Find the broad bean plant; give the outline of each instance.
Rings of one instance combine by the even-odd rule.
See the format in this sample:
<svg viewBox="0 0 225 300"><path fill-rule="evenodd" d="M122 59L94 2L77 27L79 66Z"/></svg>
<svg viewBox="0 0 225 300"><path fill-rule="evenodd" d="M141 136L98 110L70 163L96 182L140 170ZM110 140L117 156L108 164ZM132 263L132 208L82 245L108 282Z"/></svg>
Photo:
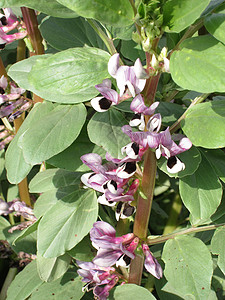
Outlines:
<svg viewBox="0 0 225 300"><path fill-rule="evenodd" d="M225 178L225 0L54 0L0 0L0 119L0 244L1 300L50 299L73 300L180 299L225 299L225 200L223 193Z"/></svg>

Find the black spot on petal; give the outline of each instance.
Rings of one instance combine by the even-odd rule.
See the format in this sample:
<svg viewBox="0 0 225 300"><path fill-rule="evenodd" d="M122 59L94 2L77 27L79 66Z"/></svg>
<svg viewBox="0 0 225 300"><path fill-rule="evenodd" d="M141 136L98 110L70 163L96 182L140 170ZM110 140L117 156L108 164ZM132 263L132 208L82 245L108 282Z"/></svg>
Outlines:
<svg viewBox="0 0 225 300"><path fill-rule="evenodd" d="M4 49L6 44L5 42L4 44L0 44L0 49Z"/></svg>
<svg viewBox="0 0 225 300"><path fill-rule="evenodd" d="M105 110L109 109L112 104L112 101L109 100L105 98L103 98L99 100L99 104L100 108Z"/></svg>
<svg viewBox="0 0 225 300"><path fill-rule="evenodd" d="M136 171L136 162L127 162L125 165L124 172L128 173L129 174L130 174Z"/></svg>
<svg viewBox="0 0 225 300"><path fill-rule="evenodd" d="M167 164L168 168L172 169L176 164L177 163L177 159L176 156L172 156L167 160Z"/></svg>
<svg viewBox="0 0 225 300"><path fill-rule="evenodd" d="M0 88L0 94L4 94L5 92L5 91L1 86Z"/></svg>
<svg viewBox="0 0 225 300"><path fill-rule="evenodd" d="M131 262L131 258L125 254L123 257L124 262L125 260L126 266L129 266Z"/></svg>
<svg viewBox="0 0 225 300"><path fill-rule="evenodd" d="M139 151L139 145L135 142L133 142L131 146L131 147L136 155L138 155Z"/></svg>
<svg viewBox="0 0 225 300"><path fill-rule="evenodd" d="M132 216L135 211L135 207L130 205L127 203L126 203L123 210L123 215L127 217Z"/></svg>
<svg viewBox="0 0 225 300"><path fill-rule="evenodd" d="M119 202L116 208L116 213L118 213L118 215L121 211L123 204L123 202Z"/></svg>
<svg viewBox="0 0 225 300"><path fill-rule="evenodd" d="M5 16L2 16L0 20L3 26L7 25L8 24L7 19Z"/></svg>
<svg viewBox="0 0 225 300"><path fill-rule="evenodd" d="M112 179L109 183L114 186L115 190L117 190L117 185L116 181L113 180Z"/></svg>
<svg viewBox="0 0 225 300"><path fill-rule="evenodd" d="M137 120L135 119L141 120L141 113L138 113L134 114L134 115L131 120L132 121L133 120Z"/></svg>

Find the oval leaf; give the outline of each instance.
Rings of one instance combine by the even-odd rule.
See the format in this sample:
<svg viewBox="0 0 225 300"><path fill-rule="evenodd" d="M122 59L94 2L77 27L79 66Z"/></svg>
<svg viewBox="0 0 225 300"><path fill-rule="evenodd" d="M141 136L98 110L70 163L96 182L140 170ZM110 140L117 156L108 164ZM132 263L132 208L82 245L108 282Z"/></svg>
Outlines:
<svg viewBox="0 0 225 300"><path fill-rule="evenodd" d="M45 0L0 0L0 7L18 7L25 6L42 12L48 15L49 15L61 18L73 18L77 16L77 14L73 11L69 9L55 0L48 0L47 5Z"/></svg>
<svg viewBox="0 0 225 300"><path fill-rule="evenodd" d="M54 189L56 189L64 187L71 185L79 185L80 181L81 173L77 173L64 170L60 169L49 169L42 172L37 173L34 178L30 181L29 188L30 192L33 193L41 193Z"/></svg>
<svg viewBox="0 0 225 300"><path fill-rule="evenodd" d="M184 299L190 295L193 299L198 300L207 299L207 298L211 291L210 287L211 285L211 279L213 271L213 264L211 256L209 251L206 245L200 240L196 238L188 236L179 236L166 242L163 251L162 258L165 263L165 267L164 274L170 285L183 295Z"/></svg>
<svg viewBox="0 0 225 300"><path fill-rule="evenodd" d="M16 184L23 180L32 168L32 164L27 163L24 158L22 150L19 146L19 140L26 130L31 127L34 122L42 117L49 112L54 108L53 104L49 102L45 103L37 103L31 111L19 129L16 135L10 144L7 150L6 155L5 164L7 172L7 177L10 182Z"/></svg>
<svg viewBox="0 0 225 300"><path fill-rule="evenodd" d="M42 280L46 282L50 282L55 280L62 276L67 270L69 267L71 260L70 256L68 254L64 254L64 255L58 257L52 258L45 258L39 255L37 255L37 270L39 275Z"/></svg>
<svg viewBox="0 0 225 300"><path fill-rule="evenodd" d="M7 299L10 300L22 300L26 299L29 295L41 285L43 281L40 278L37 271L36 261L33 261L30 263L18 274L10 285L7 292Z"/></svg>
<svg viewBox="0 0 225 300"><path fill-rule="evenodd" d="M24 157L27 163L29 163L33 165L41 162L49 158L62 151L72 144L72 143L76 138L79 134L82 127L85 121L86 115L86 110L83 104L79 104L75 105L57 105L54 110L53 110L45 116L35 121L32 125L32 127L27 130L22 137L20 143L22 147Z"/></svg>
<svg viewBox="0 0 225 300"><path fill-rule="evenodd" d="M50 209L46 213L41 220L38 229L38 250L39 254L45 257L55 257L63 254L74 247L89 232L97 218L98 212L98 207L96 195L92 190L84 191L86 190L77 190L64 197L59 201ZM52 220L54 220L54 227L52 224Z"/></svg>
<svg viewBox="0 0 225 300"><path fill-rule="evenodd" d="M121 148L129 143L130 143L130 138L122 132L121 127L127 123L121 112L114 109L111 109L106 112L102 113L97 112L92 118L89 123L87 128L89 137L92 142L102 147L114 157L117 158L121 158L122 156L121 152Z"/></svg>
<svg viewBox="0 0 225 300"><path fill-rule="evenodd" d="M221 227L223 228L219 228L216 230L211 242L212 249L212 253L218 255L218 263L217 263L222 272L225 274L225 242L224 244L225 236L225 227Z"/></svg>
<svg viewBox="0 0 225 300"><path fill-rule="evenodd" d="M172 77L176 84L180 86L185 89L191 90L203 93L224 92L225 90L225 84L223 79L225 76L225 55L224 57L225 46L219 42L211 36L206 35L192 38L185 40L181 45L181 51L176 51L172 54L170 62L170 68Z"/></svg>
<svg viewBox="0 0 225 300"><path fill-rule="evenodd" d="M97 20L106 24L118 26L127 26L133 23L133 19L134 15L132 7L128 0L115 0L111 1L105 0L94 0L96 1L88 0L83 1L81 0L56 0L69 8L74 11L81 16L87 18L92 18Z"/></svg>
<svg viewBox="0 0 225 300"><path fill-rule="evenodd" d="M201 146L207 148L221 148L225 146L225 100L217 100L210 102L202 103L192 107L187 113L185 119L181 123L182 128L184 132L187 136L192 142L196 146Z"/></svg>
<svg viewBox="0 0 225 300"><path fill-rule="evenodd" d="M196 2L196 0L168 0L170 1L166 1L165 5L163 7L163 13L164 25L166 25L167 26L166 31L176 32L180 32L181 31L193 23L201 14L207 6L209 4L210 0L201 0Z"/></svg>
<svg viewBox="0 0 225 300"><path fill-rule="evenodd" d="M151 300L156 299L148 290L140 286L133 284L125 284L115 288L110 294L109 300L114 300L112 299L118 300L122 300L120 299L126 300L130 300L131 298L137 300Z"/></svg>
<svg viewBox="0 0 225 300"><path fill-rule="evenodd" d="M40 30L44 39L54 48L58 50L65 50L69 48L78 47L83 47L85 44L91 47L104 48L104 44L103 42L94 30L85 19L80 17L73 19L66 19L50 17L46 17L42 22L40 26Z"/></svg>
<svg viewBox="0 0 225 300"><path fill-rule="evenodd" d="M106 52L100 49L94 48L77 48L65 50L47 57L43 56L39 56L32 68L28 76L29 83L35 88L35 93L39 96L54 102L65 103L79 103L90 99L97 95L98 93L94 86L102 82L103 79L109 77L107 66L110 55Z"/></svg>
<svg viewBox="0 0 225 300"><path fill-rule="evenodd" d="M49 283L44 282L43 284L34 291L29 299L34 300L46 299L57 300L64 300L70 299L77 300L81 299L83 295L82 288L83 284L79 277L75 271L71 269L66 272L62 277L53 282Z"/></svg>
<svg viewBox="0 0 225 300"><path fill-rule="evenodd" d="M221 13L216 14L208 15L205 19L204 24L209 33L210 33L218 40L224 43L225 43L225 34L224 36L225 28L225 14Z"/></svg>
<svg viewBox="0 0 225 300"><path fill-rule="evenodd" d="M187 208L191 214L191 220L192 224L198 224L202 223L207 222L211 215L215 212L221 201L222 193L222 188L220 182L217 177L214 170L204 157L202 157L202 161L198 169L193 175L184 177L180 179L179 186L180 193L182 200Z"/></svg>

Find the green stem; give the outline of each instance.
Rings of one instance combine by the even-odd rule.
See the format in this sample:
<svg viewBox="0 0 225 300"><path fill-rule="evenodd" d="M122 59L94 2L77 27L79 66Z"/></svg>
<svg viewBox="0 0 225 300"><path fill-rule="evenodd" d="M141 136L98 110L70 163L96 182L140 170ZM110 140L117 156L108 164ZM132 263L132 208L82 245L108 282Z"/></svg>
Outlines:
<svg viewBox="0 0 225 300"><path fill-rule="evenodd" d="M202 102L210 95L209 93L205 93L198 97L196 97L190 105L183 114L170 128L170 132L173 133L179 129L180 128L180 124L182 120L186 117L186 115L191 107L193 107L193 106Z"/></svg>
<svg viewBox="0 0 225 300"><path fill-rule="evenodd" d="M186 31L182 37L173 49L169 54L168 58L170 58L170 57L174 51L178 50L180 46L181 43L188 38L189 38L204 25L204 21L205 20L201 19L199 20L194 24L189 27L187 31Z"/></svg>
<svg viewBox="0 0 225 300"><path fill-rule="evenodd" d="M170 239L172 239L176 237L177 236L187 234L195 233L205 231L215 230L217 228L223 226L225 226L225 223L221 223L223 224L217 224L205 226L199 227L193 227L172 233L167 235L154 238L155 237L148 237L147 240L148 245L153 245L163 243Z"/></svg>
<svg viewBox="0 0 225 300"><path fill-rule="evenodd" d="M7 291L11 283L15 277L18 271L17 268L10 268L7 275L1 290L0 296L0 300L5 300L7 296Z"/></svg>
<svg viewBox="0 0 225 300"><path fill-rule="evenodd" d="M110 54L112 55L116 53L117 53L116 49L113 43L113 40L108 37L101 28L96 21L95 21L91 19L87 19L87 21L99 36L102 40L106 46Z"/></svg>
<svg viewBox="0 0 225 300"><path fill-rule="evenodd" d="M14 129L13 128L6 117L4 117L1 119L6 128L12 133L14 133Z"/></svg>
<svg viewBox="0 0 225 300"><path fill-rule="evenodd" d="M179 194L175 194L172 205L170 210L170 214L166 225L164 229L163 234L164 235L168 234L174 231L177 227L177 223L178 217L182 209L182 204L181 199Z"/></svg>

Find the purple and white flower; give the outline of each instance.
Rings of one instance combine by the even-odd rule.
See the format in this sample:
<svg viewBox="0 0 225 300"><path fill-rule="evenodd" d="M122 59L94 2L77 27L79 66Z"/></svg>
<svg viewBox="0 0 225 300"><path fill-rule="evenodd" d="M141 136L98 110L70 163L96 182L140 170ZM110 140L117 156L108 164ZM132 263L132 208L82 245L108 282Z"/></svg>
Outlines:
<svg viewBox="0 0 225 300"><path fill-rule="evenodd" d="M91 100L91 104L94 109L99 112L104 112L108 110L112 105L117 105L119 102L119 96L117 92L115 90L111 89L111 81L108 79L104 79L106 80L103 80L102 84L96 85L95 87L102 95L102 96L94 98Z"/></svg>
<svg viewBox="0 0 225 300"><path fill-rule="evenodd" d="M161 266L156 259L152 254L147 244L142 244L142 249L145 256L145 260L144 265L147 271L151 274L158 279L162 278L163 274L163 272Z"/></svg>
<svg viewBox="0 0 225 300"><path fill-rule="evenodd" d="M135 67L133 66L120 66L119 61L119 55L120 54L116 53L110 59L108 63L108 71L111 76L116 79L118 88L119 88L121 97L125 94L127 94L133 97L135 97L135 95L140 93L144 88L145 87L146 79L140 79L136 76L140 76L140 73L143 73L143 68L139 61L135 63Z"/></svg>

